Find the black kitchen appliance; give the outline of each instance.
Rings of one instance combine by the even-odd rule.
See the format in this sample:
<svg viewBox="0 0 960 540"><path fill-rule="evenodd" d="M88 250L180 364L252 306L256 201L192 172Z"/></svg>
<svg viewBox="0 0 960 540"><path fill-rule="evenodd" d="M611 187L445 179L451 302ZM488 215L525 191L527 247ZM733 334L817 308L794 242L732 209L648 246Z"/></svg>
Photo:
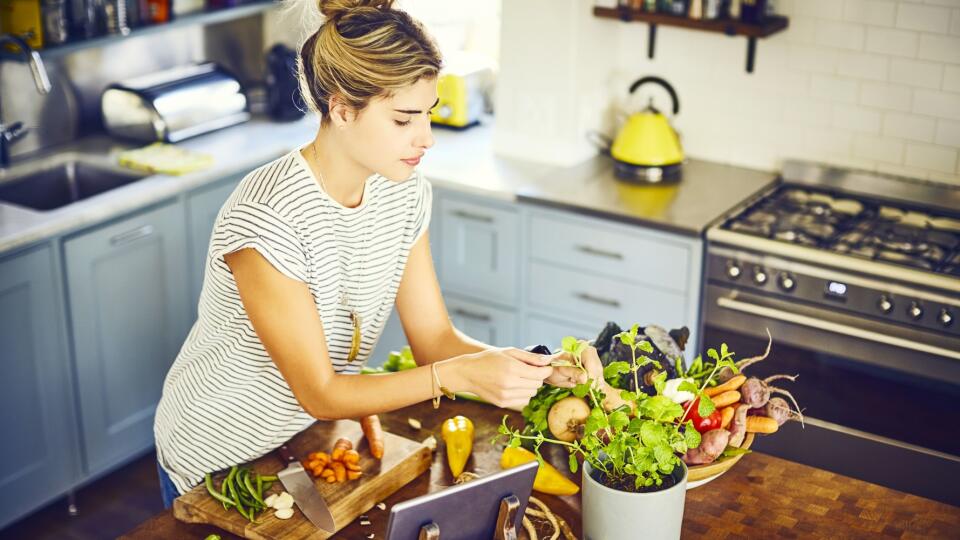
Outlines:
<svg viewBox="0 0 960 540"><path fill-rule="evenodd" d="M275 44L268 52L266 59L267 66L266 83L268 113L274 120L283 121L292 121L303 117L307 109L303 101L297 78L297 52L282 44Z"/></svg>
<svg viewBox="0 0 960 540"><path fill-rule="evenodd" d="M796 382L785 384L805 409L806 426L791 422L774 436L757 439L754 449L960 506L960 438L956 431L960 400L960 285L960 188L798 162L787 162L779 184L733 212L726 220L708 230L703 342L708 347L724 342L741 355L759 354L766 346L768 328L775 339L770 358L749 369L753 375L764 376L776 373L800 374Z"/></svg>

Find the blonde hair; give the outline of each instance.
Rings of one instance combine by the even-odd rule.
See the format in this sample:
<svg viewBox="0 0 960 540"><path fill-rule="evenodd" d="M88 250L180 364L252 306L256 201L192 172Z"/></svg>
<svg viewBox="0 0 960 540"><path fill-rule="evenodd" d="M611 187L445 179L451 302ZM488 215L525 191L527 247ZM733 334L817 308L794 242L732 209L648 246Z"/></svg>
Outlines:
<svg viewBox="0 0 960 540"><path fill-rule="evenodd" d="M362 111L374 97L388 97L395 91L415 83L423 78L437 77L443 62L438 48L419 22L405 12L392 7L393 0L308 0L317 6L326 20L302 45L298 59L298 77L304 101L311 110L321 115L321 125L329 121L329 99L336 95L353 110Z"/></svg>

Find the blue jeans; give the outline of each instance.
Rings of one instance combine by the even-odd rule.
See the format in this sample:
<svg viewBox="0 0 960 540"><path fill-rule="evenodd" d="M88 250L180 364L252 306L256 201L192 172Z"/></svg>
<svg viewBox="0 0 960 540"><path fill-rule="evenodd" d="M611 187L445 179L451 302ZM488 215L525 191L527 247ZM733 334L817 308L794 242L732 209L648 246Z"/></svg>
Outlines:
<svg viewBox="0 0 960 540"><path fill-rule="evenodd" d="M157 466L160 486L160 490L163 503L164 509L171 509L174 499L179 496L179 492L164 469L162 468L158 461Z"/></svg>

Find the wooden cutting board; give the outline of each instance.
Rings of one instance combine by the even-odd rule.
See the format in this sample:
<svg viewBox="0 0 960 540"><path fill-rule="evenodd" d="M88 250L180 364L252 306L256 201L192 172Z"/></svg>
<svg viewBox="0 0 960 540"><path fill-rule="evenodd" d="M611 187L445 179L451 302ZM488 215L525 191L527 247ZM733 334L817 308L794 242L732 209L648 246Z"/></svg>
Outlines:
<svg viewBox="0 0 960 540"><path fill-rule="evenodd" d="M351 420L340 420L331 422L317 422L293 438L288 444L291 451L302 462L309 453L316 451L330 452L336 440L342 437L349 439L361 456L362 477L356 480L331 484L319 479L315 480L316 487L329 506L338 531L431 467L432 451L423 444L385 431L385 452L381 461L372 457L359 423ZM221 504L208 494L203 484L174 500L173 515L183 522L210 524L251 540L300 539L320 540L334 536L313 526L295 505L293 518L281 520L273 516L273 509L268 509L260 513L256 523L251 523L234 510L224 510ZM286 466L275 451L248 465L258 473L265 475L275 475ZM283 488L278 480L267 493L281 492ZM214 476L214 486L219 486L225 472Z"/></svg>

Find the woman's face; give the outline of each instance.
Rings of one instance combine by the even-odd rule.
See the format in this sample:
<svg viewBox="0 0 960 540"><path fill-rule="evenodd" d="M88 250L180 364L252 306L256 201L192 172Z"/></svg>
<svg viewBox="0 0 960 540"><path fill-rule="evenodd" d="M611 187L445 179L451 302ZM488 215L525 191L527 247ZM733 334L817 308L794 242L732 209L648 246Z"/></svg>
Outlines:
<svg viewBox="0 0 960 540"><path fill-rule="evenodd" d="M435 143L431 133L430 110L438 103L437 78L425 78L396 92L391 96L372 99L366 108L345 125L344 144L351 157L365 167L393 181L403 181L410 178L421 157Z"/></svg>

